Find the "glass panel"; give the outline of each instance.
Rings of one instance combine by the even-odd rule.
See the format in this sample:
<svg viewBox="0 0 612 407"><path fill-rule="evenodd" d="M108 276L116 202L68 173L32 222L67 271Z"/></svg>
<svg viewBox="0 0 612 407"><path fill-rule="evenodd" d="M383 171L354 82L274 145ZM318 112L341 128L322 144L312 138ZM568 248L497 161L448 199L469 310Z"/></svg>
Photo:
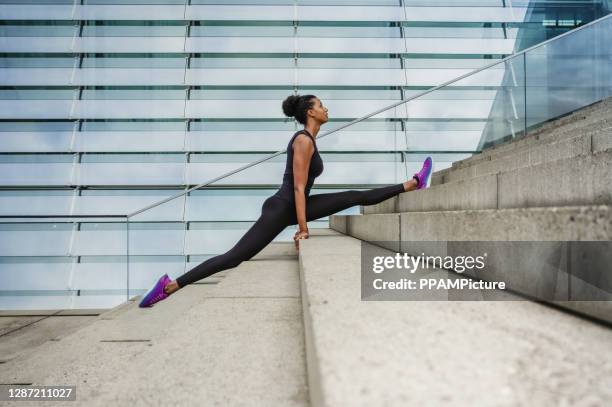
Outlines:
<svg viewBox="0 0 612 407"><path fill-rule="evenodd" d="M612 77L610 39L612 35L612 18L608 18L599 23L529 51L525 54L527 114L527 126L531 127L568 113L612 95Z"/></svg>
<svg viewBox="0 0 612 407"><path fill-rule="evenodd" d="M23 119L27 120L38 119L64 119L70 116L70 111L72 104L72 100L55 100L51 103L47 100L14 100L0 100L0 119L6 119L10 120Z"/></svg>
<svg viewBox="0 0 612 407"><path fill-rule="evenodd" d="M163 118L172 119L180 118L184 116L185 103L184 98L180 100L170 100L166 99L162 102L155 100L85 100L75 101L74 116L84 119L161 119Z"/></svg>
<svg viewBox="0 0 612 407"><path fill-rule="evenodd" d="M0 132L0 152L66 152L70 151L70 143L72 136L72 131L68 132Z"/></svg>
<svg viewBox="0 0 612 407"><path fill-rule="evenodd" d="M151 185L183 185L184 162L185 156L178 154L84 154L78 167L75 176L80 185L126 185L126 179L129 184Z"/></svg>
<svg viewBox="0 0 612 407"><path fill-rule="evenodd" d="M525 70L524 59L522 55L519 55L495 66L495 68L504 68L503 77L499 80L499 84L496 88L496 95L493 101L487 122L480 140L477 146L478 150L509 140L519 135L525 134ZM472 75L472 77L476 77L482 74L486 74L490 69L488 69L480 74Z"/></svg>
<svg viewBox="0 0 612 407"><path fill-rule="evenodd" d="M75 198L74 209L74 214L91 214L91 215L108 213L127 214L138 210L145 207L153 202L157 202L180 193L182 189L158 190L151 190L135 189L129 190L119 189L115 190L105 189L86 189L81 191L81 195ZM133 218L133 220L144 221L180 221L183 216L184 199L179 198L159 206Z"/></svg>
<svg viewBox="0 0 612 407"><path fill-rule="evenodd" d="M88 266L79 255L75 244L80 233L79 229L88 223L80 223L85 219L75 218L35 218L31 220L2 219L0 226L0 276L3 282L0 292L0 310L56 310L76 308L111 308L127 300L127 267L125 247L125 223L111 217L104 221L118 232L113 238L113 242L123 246L123 252L115 258L106 257L105 266L93 270L89 268L90 273L86 278L94 284L84 284L79 268ZM92 249L100 254L105 250L106 243ZM60 191L48 191L50 195Z"/></svg>
<svg viewBox="0 0 612 407"><path fill-rule="evenodd" d="M51 154L39 155L21 154L19 155L0 155L0 185L10 186L55 185L70 185L71 182L74 157L70 154Z"/></svg>
<svg viewBox="0 0 612 407"><path fill-rule="evenodd" d="M70 190L7 190L5 191L0 191L0 215L12 215L10 214L29 215L60 214L70 214L74 191Z"/></svg>

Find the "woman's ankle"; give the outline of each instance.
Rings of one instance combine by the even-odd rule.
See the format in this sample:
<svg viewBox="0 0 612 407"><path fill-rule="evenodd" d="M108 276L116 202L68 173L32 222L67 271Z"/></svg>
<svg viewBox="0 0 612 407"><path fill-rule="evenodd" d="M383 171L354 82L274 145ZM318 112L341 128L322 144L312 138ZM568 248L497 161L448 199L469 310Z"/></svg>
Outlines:
<svg viewBox="0 0 612 407"><path fill-rule="evenodd" d="M418 187L418 184L416 180L414 179L412 179L403 183L404 187L404 191L406 192L414 190Z"/></svg>
<svg viewBox="0 0 612 407"><path fill-rule="evenodd" d="M164 292L169 295L175 292L180 288L177 283L176 280L174 280L166 285L164 288Z"/></svg>

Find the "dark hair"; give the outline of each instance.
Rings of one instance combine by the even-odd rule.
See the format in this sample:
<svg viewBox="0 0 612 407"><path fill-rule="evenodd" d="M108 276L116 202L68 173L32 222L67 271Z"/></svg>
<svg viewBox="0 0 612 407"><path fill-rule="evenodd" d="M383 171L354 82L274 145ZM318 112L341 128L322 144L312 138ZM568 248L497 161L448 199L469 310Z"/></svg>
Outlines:
<svg viewBox="0 0 612 407"><path fill-rule="evenodd" d="M295 117L298 122L306 126L307 110L314 107L313 98L317 97L314 95L290 95L283 101L282 106L283 111L286 116L291 117Z"/></svg>

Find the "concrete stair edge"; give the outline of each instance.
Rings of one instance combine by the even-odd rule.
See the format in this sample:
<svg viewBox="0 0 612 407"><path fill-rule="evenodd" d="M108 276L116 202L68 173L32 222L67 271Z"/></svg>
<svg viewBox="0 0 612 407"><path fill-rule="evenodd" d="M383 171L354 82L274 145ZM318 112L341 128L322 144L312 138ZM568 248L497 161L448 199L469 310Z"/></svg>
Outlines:
<svg viewBox="0 0 612 407"><path fill-rule="evenodd" d="M612 134L596 148L601 150L594 153L578 153L578 155L560 158L555 157L536 164L525 163L514 168L479 175L475 174L424 189L401 194L375 205L361 206L360 214L391 213L413 211L483 209L600 204L612 203L612 172L608 169L612 161ZM555 153L553 148L542 148L543 155ZM533 159L533 154L522 157L527 161Z"/></svg>

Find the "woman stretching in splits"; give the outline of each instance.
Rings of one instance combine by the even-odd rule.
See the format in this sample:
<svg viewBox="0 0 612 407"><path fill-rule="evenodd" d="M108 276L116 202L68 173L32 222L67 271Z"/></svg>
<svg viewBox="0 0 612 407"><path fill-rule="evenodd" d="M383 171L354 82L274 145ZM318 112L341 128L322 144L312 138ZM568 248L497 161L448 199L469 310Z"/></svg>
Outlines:
<svg viewBox="0 0 612 407"><path fill-rule="evenodd" d="M283 102L282 107L286 116L295 118L306 127L295 133L289 142L287 150L287 162L282 185L278 191L263 202L261 216L235 245L226 253L210 258L172 281L167 274L161 277L152 289L146 294L141 302L139 307L149 307L187 285L226 269L233 268L256 255L289 225L300 225L293 238L299 251L298 240L309 238L307 222L328 216L356 205L373 205L406 191L425 188L432 169L432 159L427 157L422 168L412 179L402 183L363 191L351 190L342 192L308 195L315 179L323 172L323 163L315 141L321 125L328 121L328 110L315 95L296 96L292 95Z"/></svg>

